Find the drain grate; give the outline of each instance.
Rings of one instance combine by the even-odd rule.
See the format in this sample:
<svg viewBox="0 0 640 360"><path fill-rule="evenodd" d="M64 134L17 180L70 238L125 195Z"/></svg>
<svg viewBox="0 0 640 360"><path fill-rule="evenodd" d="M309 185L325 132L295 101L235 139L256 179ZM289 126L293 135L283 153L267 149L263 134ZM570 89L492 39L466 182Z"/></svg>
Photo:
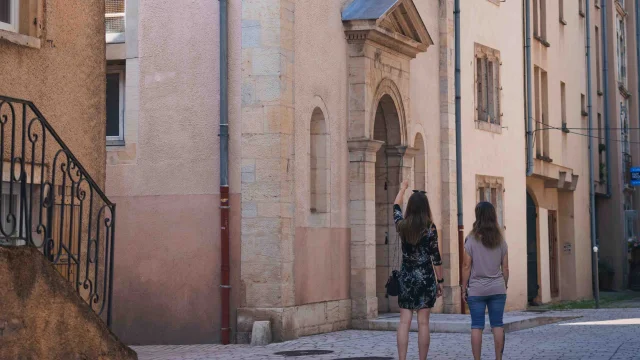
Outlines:
<svg viewBox="0 0 640 360"><path fill-rule="evenodd" d="M333 359L336 360L392 360L395 358L389 357L350 357L348 358L343 358Z"/></svg>
<svg viewBox="0 0 640 360"><path fill-rule="evenodd" d="M302 356L323 355L333 353L333 351L327 350L296 350L292 351L288 351L276 352L275 355L278 355L286 357L298 357Z"/></svg>

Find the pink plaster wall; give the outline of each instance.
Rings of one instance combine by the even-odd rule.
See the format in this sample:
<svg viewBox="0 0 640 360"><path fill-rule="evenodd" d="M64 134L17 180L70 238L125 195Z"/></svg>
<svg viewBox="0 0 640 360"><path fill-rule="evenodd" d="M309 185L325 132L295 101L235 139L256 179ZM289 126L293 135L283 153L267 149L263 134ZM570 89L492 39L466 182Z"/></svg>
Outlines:
<svg viewBox="0 0 640 360"><path fill-rule="evenodd" d="M114 297L114 329L127 343L144 344L161 344L215 343L219 341L220 311L219 279L220 275L219 178L219 23L218 2L201 0L187 2L167 0L140 0L138 20L139 68L139 105L137 155L134 164L111 164L107 166L107 193L118 205L116 241L116 283ZM235 306L238 302L240 251L240 179L239 140L241 33L240 17L242 2L229 2L229 92L230 142L229 175L231 197L232 279L232 326L235 330Z"/></svg>
<svg viewBox="0 0 640 360"><path fill-rule="evenodd" d="M115 248L114 331L126 344L193 344L218 342L220 334L220 251L218 206L220 197L216 195L168 196L138 197L115 197L118 212L117 225L117 238ZM239 235L236 231L232 234L231 249L231 264L238 264L240 256ZM231 201L232 208L231 223L235 228L239 223L239 196L235 194ZM237 302L239 272L237 267L232 267L232 304Z"/></svg>
<svg viewBox="0 0 640 360"><path fill-rule="evenodd" d="M350 229L344 228L339 229L317 228L297 228L294 249L295 256L294 265L295 287L295 305L301 305L325 301L349 299L350 275Z"/></svg>

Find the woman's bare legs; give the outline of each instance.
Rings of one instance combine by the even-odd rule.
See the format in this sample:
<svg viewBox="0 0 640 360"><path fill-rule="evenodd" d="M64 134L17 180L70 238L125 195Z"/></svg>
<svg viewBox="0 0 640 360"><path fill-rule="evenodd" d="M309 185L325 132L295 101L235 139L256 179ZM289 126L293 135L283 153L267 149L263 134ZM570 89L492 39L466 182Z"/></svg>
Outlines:
<svg viewBox="0 0 640 360"><path fill-rule="evenodd" d="M494 340L495 348L496 360L501 360L502 358L502 354L504 347L505 340L504 331L503 327L497 327L492 329Z"/></svg>
<svg viewBox="0 0 640 360"><path fill-rule="evenodd" d="M480 360L481 358L482 340L482 336L483 330L481 329L472 329L471 341L472 345L472 352L475 360Z"/></svg>
<svg viewBox="0 0 640 360"><path fill-rule="evenodd" d="M406 360L407 352L408 348L409 334L413 314L412 310L404 309L400 309L400 323L398 327L397 334L397 340L398 354L399 360Z"/></svg>
<svg viewBox="0 0 640 360"><path fill-rule="evenodd" d="M419 360L426 360L428 354L430 343L430 331L429 326L430 310L431 309L427 308L418 310L418 326L419 332L418 336L419 354Z"/></svg>

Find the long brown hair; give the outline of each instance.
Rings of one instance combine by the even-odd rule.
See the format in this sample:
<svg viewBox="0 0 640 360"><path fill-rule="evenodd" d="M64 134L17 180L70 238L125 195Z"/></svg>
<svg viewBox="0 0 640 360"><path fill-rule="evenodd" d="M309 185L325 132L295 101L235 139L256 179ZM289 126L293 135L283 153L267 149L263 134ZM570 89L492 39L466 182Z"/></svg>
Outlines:
<svg viewBox="0 0 640 360"><path fill-rule="evenodd" d="M430 227L432 223L432 215L428 199L425 193L421 192L416 192L411 195L408 202L404 219L398 224L397 229L403 242L414 246L418 244L424 231Z"/></svg>
<svg viewBox="0 0 640 360"><path fill-rule="evenodd" d="M497 216L495 208L490 202L479 202L475 209L475 215L476 219L470 234L477 240L481 242L487 248L493 249L501 245L502 241L504 241L503 235L497 220Z"/></svg>

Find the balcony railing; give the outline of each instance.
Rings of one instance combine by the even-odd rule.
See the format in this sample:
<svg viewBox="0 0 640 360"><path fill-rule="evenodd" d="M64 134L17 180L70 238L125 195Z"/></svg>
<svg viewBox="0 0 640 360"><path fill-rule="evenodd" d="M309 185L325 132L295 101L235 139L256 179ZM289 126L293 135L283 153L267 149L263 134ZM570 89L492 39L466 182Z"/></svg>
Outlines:
<svg viewBox="0 0 640 360"><path fill-rule="evenodd" d="M32 246L38 248L95 312L111 325L111 301L113 285L113 265L115 230L115 204L110 201L45 118L32 102L0 96L0 146L3 155L0 170L0 244L7 246Z"/></svg>

